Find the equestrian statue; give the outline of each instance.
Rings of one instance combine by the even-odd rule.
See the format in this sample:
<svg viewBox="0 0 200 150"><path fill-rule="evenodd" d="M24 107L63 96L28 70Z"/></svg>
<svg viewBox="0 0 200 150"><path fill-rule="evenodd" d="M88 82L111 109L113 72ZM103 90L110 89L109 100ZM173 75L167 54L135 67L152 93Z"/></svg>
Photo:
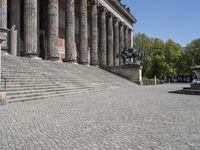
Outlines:
<svg viewBox="0 0 200 150"><path fill-rule="evenodd" d="M117 55L117 58L121 57L123 61L123 63L124 65L128 63L129 64L136 64L137 63L136 58L138 59L140 57L139 54L138 50L131 48L127 49L129 48L124 48L122 52L121 50ZM128 60L130 61L127 61Z"/></svg>

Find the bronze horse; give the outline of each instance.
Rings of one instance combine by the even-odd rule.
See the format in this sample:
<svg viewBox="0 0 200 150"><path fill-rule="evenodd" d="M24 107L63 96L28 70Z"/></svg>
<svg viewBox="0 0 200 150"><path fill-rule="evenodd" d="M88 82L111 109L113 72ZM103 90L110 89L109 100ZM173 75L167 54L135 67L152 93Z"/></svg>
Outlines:
<svg viewBox="0 0 200 150"><path fill-rule="evenodd" d="M117 54L117 58L121 57L123 61L123 64L126 64L128 58L130 60L130 64L132 59L134 61L131 63L136 63L136 58L139 58L139 54L138 50L132 48L126 49L128 48L124 48L123 51L122 51Z"/></svg>

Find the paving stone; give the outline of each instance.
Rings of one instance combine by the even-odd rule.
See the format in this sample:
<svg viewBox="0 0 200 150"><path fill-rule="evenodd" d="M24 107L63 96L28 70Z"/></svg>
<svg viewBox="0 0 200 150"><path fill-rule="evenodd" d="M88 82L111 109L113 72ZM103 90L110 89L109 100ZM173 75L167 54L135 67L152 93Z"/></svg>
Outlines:
<svg viewBox="0 0 200 150"><path fill-rule="evenodd" d="M176 85L149 86L145 87L121 88L121 87L111 90L64 97L50 98L42 100L9 104L5 106L0 106L0 149L4 149L8 150L13 149L34 149L38 150L57 149L105 149L114 150L118 149L149 150L155 149L166 150L186 150L190 149L195 150L200 150L200 103L199 96L172 94L167 92L180 89L185 85L180 84Z"/></svg>

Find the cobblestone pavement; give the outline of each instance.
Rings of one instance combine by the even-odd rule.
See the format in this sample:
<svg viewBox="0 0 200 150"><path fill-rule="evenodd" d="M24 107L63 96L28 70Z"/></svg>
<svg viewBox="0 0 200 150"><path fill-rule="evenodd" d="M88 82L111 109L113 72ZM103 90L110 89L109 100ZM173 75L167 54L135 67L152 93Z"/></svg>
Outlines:
<svg viewBox="0 0 200 150"><path fill-rule="evenodd" d="M84 150L89 149L93 150L102 149L115 150L119 149L136 150L199 150L200 148L200 97L196 96L173 94L168 93L168 91L180 89L183 85L163 85L155 87L151 86L147 87L137 87L130 89L117 89L96 93L91 93L75 96L54 98L46 100L9 104L5 106L0 106L0 150L10 150L14 149L23 150L56 150L79 149Z"/></svg>

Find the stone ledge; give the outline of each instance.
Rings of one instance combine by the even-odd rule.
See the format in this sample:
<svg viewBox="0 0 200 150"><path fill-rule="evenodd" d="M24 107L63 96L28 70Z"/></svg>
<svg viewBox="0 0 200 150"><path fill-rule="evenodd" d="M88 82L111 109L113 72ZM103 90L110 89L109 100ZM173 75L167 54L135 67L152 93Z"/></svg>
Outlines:
<svg viewBox="0 0 200 150"><path fill-rule="evenodd" d="M141 68L141 66L137 64L126 64L128 65L119 66L103 67L99 67L101 68L116 75L117 75L126 79L140 85L141 84L140 82L140 78L139 80L140 76L139 71Z"/></svg>

